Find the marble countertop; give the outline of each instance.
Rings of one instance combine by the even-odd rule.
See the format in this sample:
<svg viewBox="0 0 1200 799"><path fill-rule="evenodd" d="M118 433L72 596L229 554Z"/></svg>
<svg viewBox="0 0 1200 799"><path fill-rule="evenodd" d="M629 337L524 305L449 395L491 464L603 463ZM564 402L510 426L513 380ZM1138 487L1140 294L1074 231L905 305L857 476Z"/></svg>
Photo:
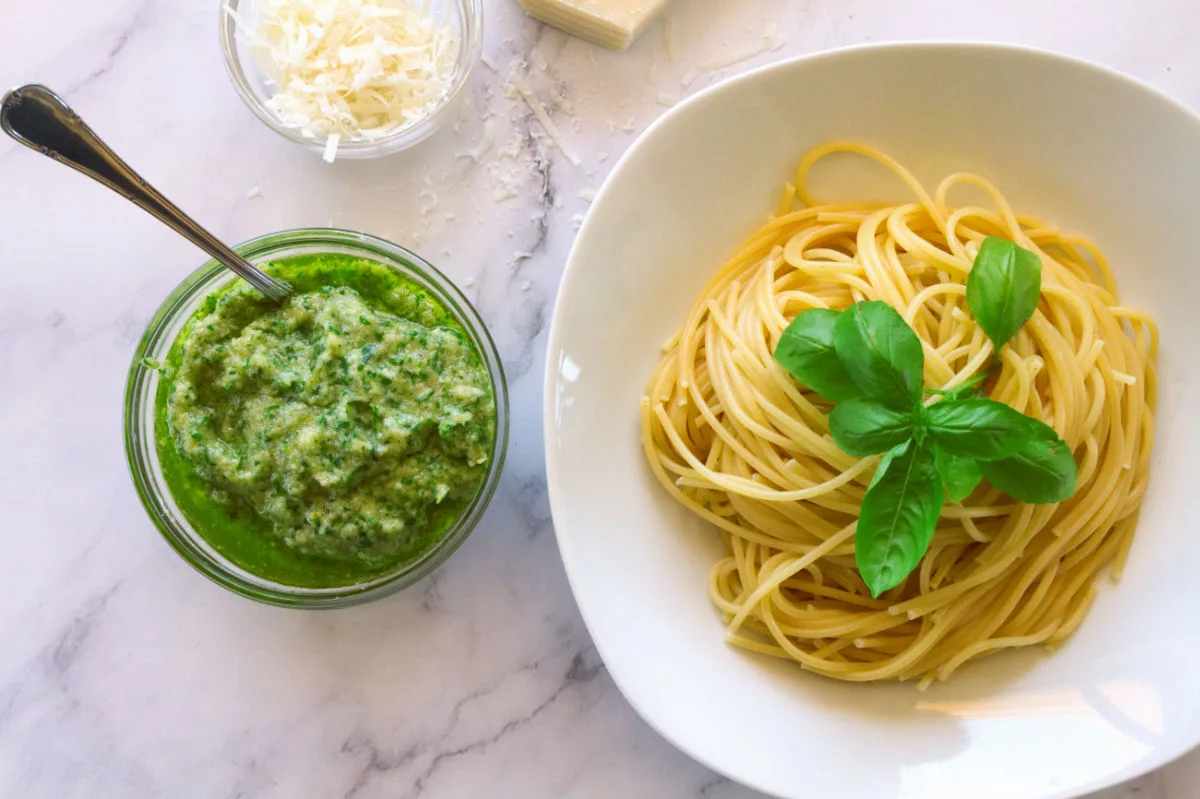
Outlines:
<svg viewBox="0 0 1200 799"><path fill-rule="evenodd" d="M547 324L565 257L592 191L639 132L676 100L727 74L791 55L869 41L953 38L1018 42L1078 55L1123 70L1200 108L1200 7L1190 0L1016 0L1004 4L937 0L675 0L675 61L656 25L627 54L605 52L527 19L511 0L486 0L486 63L472 78L469 112L423 146L383 161L326 163L269 132L243 108L223 73L216 38L217 0L112 0L102 3L1 1L0 85L36 80L56 88L149 179L224 239L238 241L281 228L330 224L382 235L422 252L466 289L495 334L508 370L513 408L511 449L502 486L481 527L437 574L399 595L350 611L302 613L256 605L213 586L175 556L147 520L126 473L120 423L125 374L135 344L156 304L203 258L192 247L106 190L9 142L0 142L0 524L6 555L0 563L0 795L27 797L628 797L732 799L754 795L689 760L653 732L621 698L600 662L574 605L556 549L546 498L541 435L541 382ZM1093 799L1190 799L1200 794L1199 753ZM516 72L550 109L578 166L552 145L520 97L505 89ZM770 22L783 45L713 74L703 68L755 49Z"/></svg>

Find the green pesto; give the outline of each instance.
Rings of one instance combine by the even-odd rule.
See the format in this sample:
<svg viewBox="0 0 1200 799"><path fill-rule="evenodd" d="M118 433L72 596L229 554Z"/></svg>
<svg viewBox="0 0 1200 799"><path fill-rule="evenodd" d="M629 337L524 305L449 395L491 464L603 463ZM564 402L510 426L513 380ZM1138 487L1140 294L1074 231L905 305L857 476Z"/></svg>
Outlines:
<svg viewBox="0 0 1200 799"><path fill-rule="evenodd" d="M471 339L456 320L427 290L378 262L349 255L321 253L273 261L268 271L291 282L296 292L278 306L239 280L207 297L171 346L156 396L156 446L170 493L195 529L222 555L251 573L282 584L313 588L352 585L417 559L439 543L479 490L491 459L495 428L495 401L489 373Z"/></svg>

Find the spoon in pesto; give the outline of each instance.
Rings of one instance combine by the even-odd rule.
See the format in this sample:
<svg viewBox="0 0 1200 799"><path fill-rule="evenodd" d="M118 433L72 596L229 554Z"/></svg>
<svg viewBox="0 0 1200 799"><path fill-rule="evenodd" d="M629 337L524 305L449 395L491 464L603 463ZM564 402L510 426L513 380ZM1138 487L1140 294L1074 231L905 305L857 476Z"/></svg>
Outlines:
<svg viewBox="0 0 1200 799"><path fill-rule="evenodd" d="M291 293L292 287L284 281L273 278L258 269L198 224L156 190L109 148L61 98L45 86L31 83L9 91L0 102L0 128L17 141L100 182L156 217L273 300L281 300Z"/></svg>

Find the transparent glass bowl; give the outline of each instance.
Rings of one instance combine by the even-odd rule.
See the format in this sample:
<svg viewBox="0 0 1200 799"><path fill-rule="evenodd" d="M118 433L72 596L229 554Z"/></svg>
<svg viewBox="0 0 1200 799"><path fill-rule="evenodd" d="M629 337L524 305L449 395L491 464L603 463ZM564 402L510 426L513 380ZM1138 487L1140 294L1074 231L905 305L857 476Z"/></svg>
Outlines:
<svg viewBox="0 0 1200 799"><path fill-rule="evenodd" d="M250 573L222 556L196 531L173 499L161 468L155 440L156 397L160 381L159 372L144 365L146 359L165 361L175 338L208 294L238 278L214 261L207 262L186 278L165 300L150 321L134 355L127 382L124 413L125 445L133 482L149 516L172 547L202 574L237 594L266 603L297 608L331 608L364 603L398 591L429 574L461 545L478 523L496 489L503 466L508 438L508 402L506 381L496 347L479 315L456 287L430 264L398 245L364 234L332 229L301 229L266 235L237 246L237 251L255 264L291 256L318 253L340 253L369 258L389 266L430 291L458 321L471 338L489 373L495 398L496 421L491 464L478 492L440 542L418 559L359 584L333 588L303 588L277 583Z"/></svg>
<svg viewBox="0 0 1200 799"><path fill-rule="evenodd" d="M460 44L450 89L442 102L425 117L386 136L369 139L340 139L336 157L352 159L372 158L392 154L408 148L427 138L447 120L465 90L470 75L479 61L482 52L483 0L425 0L436 21L448 23L455 31ZM251 48L243 36L238 35L236 21L226 8L248 21L253 18L253 0L225 0L219 4L219 34L222 53L227 71L240 97L256 117L281 136L315 151L324 151L326 137L307 137L295 128L285 125L266 104L272 93L272 88L259 68Z"/></svg>

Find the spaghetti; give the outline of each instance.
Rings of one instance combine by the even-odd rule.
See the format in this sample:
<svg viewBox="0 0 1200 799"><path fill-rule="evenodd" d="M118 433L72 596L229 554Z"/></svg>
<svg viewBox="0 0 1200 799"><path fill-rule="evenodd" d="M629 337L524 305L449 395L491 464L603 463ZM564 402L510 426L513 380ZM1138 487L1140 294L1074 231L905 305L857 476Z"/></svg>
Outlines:
<svg viewBox="0 0 1200 799"><path fill-rule="evenodd" d="M709 594L726 621L731 644L797 661L807 670L849 681L945 679L965 662L1008 648L1058 644L1075 630L1095 597L1094 581L1105 569L1118 578L1131 545L1140 502L1147 486L1154 425L1156 325L1146 314L1121 305L1108 263L1093 242L1014 211L996 188L978 175L959 173L943 179L931 196L906 169L878 149L838 141L809 152L786 189L777 215L753 234L706 286L682 327L667 345L642 401L642 438L653 473L676 500L721 530L729 551L711 570ZM855 458L841 451L828 434L829 403L799 384L772 358L776 343L792 318L807 308L842 309L860 300L882 300L895 307L923 342L926 386L950 389L989 368L993 346L966 309L966 279L980 242L988 235L999 235L1037 253L1042 262L1042 294L1034 316L999 354L999 369L986 383L988 396L1049 424L1071 446L1079 466L1076 494L1062 504L1020 504L983 482L964 502L944 506L932 544L917 570L899 585L874 599L854 567L854 533L860 505L879 458ZM909 186L916 202L817 204L805 184L813 163L833 153L855 153L885 165ZM951 206L949 194L962 185L982 190L994 207Z"/></svg>

